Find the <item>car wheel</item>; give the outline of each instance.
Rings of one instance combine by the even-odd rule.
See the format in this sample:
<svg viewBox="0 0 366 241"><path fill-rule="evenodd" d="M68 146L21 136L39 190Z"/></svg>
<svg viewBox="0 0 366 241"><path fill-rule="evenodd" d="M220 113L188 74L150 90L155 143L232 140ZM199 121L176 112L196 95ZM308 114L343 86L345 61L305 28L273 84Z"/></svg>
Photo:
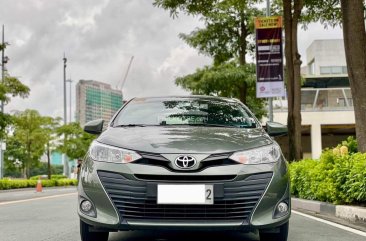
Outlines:
<svg viewBox="0 0 366 241"><path fill-rule="evenodd" d="M279 227L279 232L273 233L269 232L259 231L260 241L287 241L289 228L289 224L288 222Z"/></svg>
<svg viewBox="0 0 366 241"><path fill-rule="evenodd" d="M107 241L109 236L109 232L90 232L89 229L90 225L87 224L80 220L80 229L81 241Z"/></svg>

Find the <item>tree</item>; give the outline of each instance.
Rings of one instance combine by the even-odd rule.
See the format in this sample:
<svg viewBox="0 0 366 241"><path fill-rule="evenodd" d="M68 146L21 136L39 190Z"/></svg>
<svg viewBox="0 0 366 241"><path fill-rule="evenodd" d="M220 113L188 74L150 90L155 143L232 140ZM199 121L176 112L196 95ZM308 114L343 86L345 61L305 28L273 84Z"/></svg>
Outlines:
<svg viewBox="0 0 366 241"><path fill-rule="evenodd" d="M57 129L57 134L59 137L66 136L66 140L60 142L57 149L68 156L71 159L82 159L86 154L91 143L96 137L83 131L78 122L73 122L68 124L61 126Z"/></svg>
<svg viewBox="0 0 366 241"><path fill-rule="evenodd" d="M4 101L3 102L5 106L10 100L10 97L14 97L18 96L24 98L28 97L28 96L30 89L25 85L20 82L17 78L9 76L9 75L6 71L4 80L0 83L0 101ZM12 119L11 118L9 114L4 113L0 113L0 139L4 139L5 130L6 126L10 124ZM0 44L0 52L4 49L6 48L7 44Z"/></svg>
<svg viewBox="0 0 366 241"><path fill-rule="evenodd" d="M302 130L301 121L301 57L298 51L298 25L300 21L302 11L304 4L304 0L283 0L283 8L285 36L285 49L286 69L285 73L287 82L288 114L288 118L287 122L289 133L289 154L288 161L298 160L302 159L301 128Z"/></svg>
<svg viewBox="0 0 366 241"><path fill-rule="evenodd" d="M256 71L255 64L239 65L234 61L231 62L226 63L216 66L206 66L201 69L197 69L195 73L187 75L183 77L178 77L176 80L176 84L181 86L185 89L190 90L194 94L215 95L227 97L236 97L240 95L240 89L235 85L244 79L248 82L248 91L247 104L258 118L262 117L266 112L263 107L264 103L264 99L255 99L255 86L256 80L255 75Z"/></svg>
<svg viewBox="0 0 366 241"><path fill-rule="evenodd" d="M43 127L44 122L44 118L35 110L30 110L28 109L24 111L16 113L13 119L14 131L13 136L15 144L16 144L24 148L22 152L23 154L22 159L24 170L24 176L28 178L30 173L30 168L38 164L39 160L45 151L45 146L47 142L47 135L45 130Z"/></svg>
<svg viewBox="0 0 366 241"><path fill-rule="evenodd" d="M284 16L285 31L286 61L289 107L289 115L288 119L289 131L289 144L290 160L297 160L301 158L301 124L300 105L301 101L299 93L300 88L299 83L299 79L300 71L299 67L301 63L297 48L297 26L300 21L305 24L310 22L319 21L326 27L330 26L333 27L342 23L344 37L346 57L350 82L354 105L356 124L356 134L361 152L366 152L366 127L364 124L366 120L366 97L364 94L366 90L366 85L365 81L366 75L366 47L364 43L366 39L364 17L365 2L361 0L353 0L349 1L343 0L327 0L323 1L311 0L282 0Z"/></svg>
<svg viewBox="0 0 366 241"><path fill-rule="evenodd" d="M24 172L24 165L23 161L27 158L25 146L13 135L6 135L6 139L5 140L7 144L7 149L4 153L4 160L5 166L4 170L5 176L11 176L20 177L22 172L24 177L25 170ZM15 163L16 160L20 161L20 163Z"/></svg>
<svg viewBox="0 0 366 241"><path fill-rule="evenodd" d="M346 57L348 72L355 111L356 129L356 134L358 145L358 150L361 152L366 152L366 94L365 96L366 90L366 38L364 12L364 0L341 0L342 22Z"/></svg>
<svg viewBox="0 0 366 241"><path fill-rule="evenodd" d="M199 52L213 58L213 66L197 70L193 75L201 84L197 86L191 84L191 76L187 76L181 77L176 80L177 84L196 93L198 92L238 98L251 108L260 106L263 107L264 101L255 98L255 91L252 91L253 87L253 72L248 71L244 73L244 70L253 68L251 64L247 67L246 55L253 50L255 46L249 42L254 33L254 25L253 21L254 17L263 14L256 6L259 1L250 0L246 1L240 0L225 0L221 1L215 0L155 0L154 5L170 11L171 16L177 17L180 12L196 16L200 16L205 25L204 28L194 30L189 34L180 34L180 37L189 45L199 50ZM207 91L206 86L213 86L211 82L213 79L220 88L219 90ZM223 76L228 74L231 70L235 72L229 76L236 78L230 79L230 86L226 83L229 77L215 79L215 76ZM211 78L199 78L202 76L208 76L214 69L215 75ZM232 65L233 60L238 60L238 65ZM259 113L263 113L263 108L259 108ZM235 76L235 73L239 73L241 75ZM238 70L233 70L236 66ZM248 73L252 73L251 77Z"/></svg>
<svg viewBox="0 0 366 241"><path fill-rule="evenodd" d="M56 140L57 136L57 135L56 131L58 127L59 129L61 118L43 117L43 122L42 127L44 131L44 135L46 143L45 152L46 150L47 161L47 165L48 179L51 179L51 158L50 156L51 152L51 148L55 147L55 145L54 141Z"/></svg>

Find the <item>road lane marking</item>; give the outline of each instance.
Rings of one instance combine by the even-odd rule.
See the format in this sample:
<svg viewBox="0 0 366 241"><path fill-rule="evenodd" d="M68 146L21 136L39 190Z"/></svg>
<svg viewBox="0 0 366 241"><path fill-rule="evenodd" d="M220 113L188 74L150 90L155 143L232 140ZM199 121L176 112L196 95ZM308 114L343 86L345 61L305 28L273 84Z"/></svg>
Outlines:
<svg viewBox="0 0 366 241"><path fill-rule="evenodd" d="M313 216L296 211L292 210L291 212L296 214L302 216L312 219L316 221L324 223L329 225L355 234L366 237L366 233L356 229L351 228L346 226L331 222L331 221L324 220Z"/></svg>
<svg viewBox="0 0 366 241"><path fill-rule="evenodd" d="M47 199L51 199L55 198L69 196L78 194L76 193L68 193L66 194L53 195L49 196L41 197L26 199L13 201L1 202L0 201L0 206L11 204L21 203L26 202L34 201Z"/></svg>

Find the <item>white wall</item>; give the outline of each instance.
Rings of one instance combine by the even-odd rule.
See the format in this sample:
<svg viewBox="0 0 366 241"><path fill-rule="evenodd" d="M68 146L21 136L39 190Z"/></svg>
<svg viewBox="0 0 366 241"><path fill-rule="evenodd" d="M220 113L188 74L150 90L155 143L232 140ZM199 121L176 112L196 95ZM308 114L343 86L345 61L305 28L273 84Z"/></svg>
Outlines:
<svg viewBox="0 0 366 241"><path fill-rule="evenodd" d="M307 125L311 126L311 140L312 154L312 158L316 159L320 157L322 151L321 128L322 125L340 125L355 124L355 120L354 111L321 111L317 112L302 112L302 125ZM287 112L274 112L274 121L281 123L285 125L287 124Z"/></svg>

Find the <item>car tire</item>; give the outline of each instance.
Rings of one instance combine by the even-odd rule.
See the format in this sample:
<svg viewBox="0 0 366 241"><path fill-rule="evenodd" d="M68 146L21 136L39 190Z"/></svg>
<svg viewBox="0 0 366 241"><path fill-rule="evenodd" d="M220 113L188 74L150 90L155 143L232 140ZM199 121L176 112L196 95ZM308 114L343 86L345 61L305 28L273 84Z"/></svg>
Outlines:
<svg viewBox="0 0 366 241"><path fill-rule="evenodd" d="M89 229L90 225L87 224L80 220L80 231L81 241L108 241L109 233L110 232L90 232Z"/></svg>
<svg viewBox="0 0 366 241"><path fill-rule="evenodd" d="M273 233L269 232L259 231L260 241L287 241L289 228L289 223L287 222L279 227L279 232Z"/></svg>

